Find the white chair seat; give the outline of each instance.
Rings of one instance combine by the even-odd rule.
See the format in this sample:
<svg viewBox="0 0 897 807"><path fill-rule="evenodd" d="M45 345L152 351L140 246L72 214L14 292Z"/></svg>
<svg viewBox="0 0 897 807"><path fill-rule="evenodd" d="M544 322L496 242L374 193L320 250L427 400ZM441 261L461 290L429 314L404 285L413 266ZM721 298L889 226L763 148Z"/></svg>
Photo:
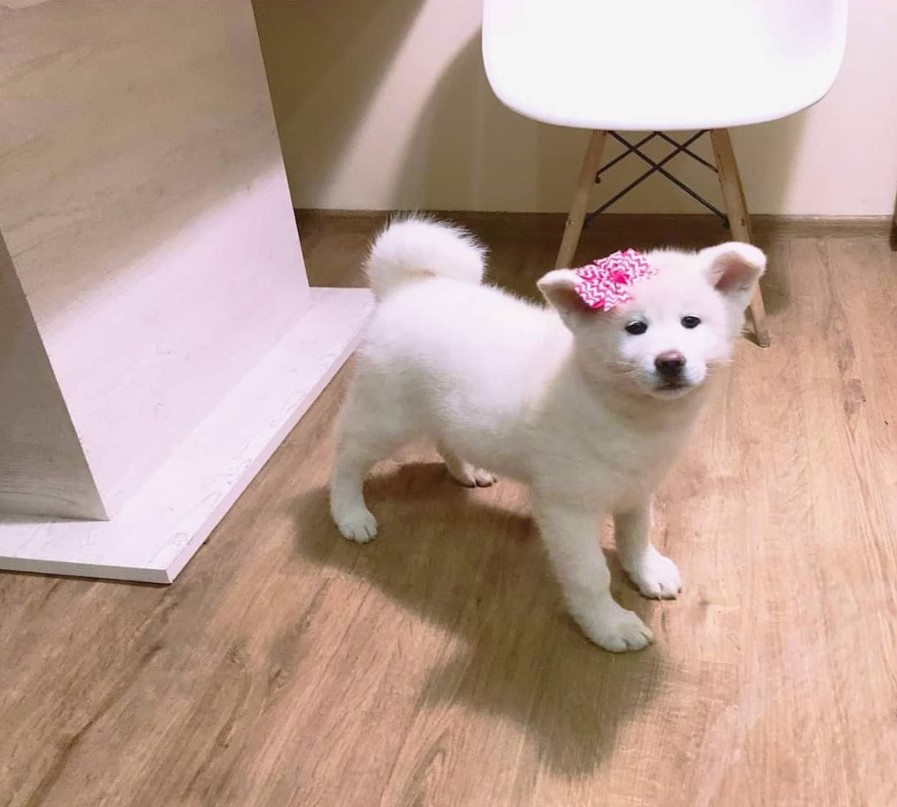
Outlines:
<svg viewBox="0 0 897 807"><path fill-rule="evenodd" d="M483 53L486 74L494 92L503 103L524 116L555 125L602 130L683 130L725 128L779 119L814 104L828 92L840 68L846 40L847 0L484 0Z"/></svg>

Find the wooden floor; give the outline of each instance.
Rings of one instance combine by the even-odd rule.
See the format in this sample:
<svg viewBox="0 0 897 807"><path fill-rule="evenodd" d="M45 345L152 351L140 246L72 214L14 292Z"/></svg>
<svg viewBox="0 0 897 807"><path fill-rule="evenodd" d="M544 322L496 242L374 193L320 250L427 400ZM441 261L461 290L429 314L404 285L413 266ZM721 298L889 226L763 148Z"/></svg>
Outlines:
<svg viewBox="0 0 897 807"><path fill-rule="evenodd" d="M648 620L658 642L642 653L616 656L588 644L563 612L520 488L504 480L488 491L456 488L425 446L379 466L368 491L382 527L379 540L363 548L341 540L328 518L325 498L333 421L346 376L331 385L174 585L168 588L6 574L0 577L0 805L28 805L272 805L559 805L736 805L893 805L897 803L897 264L886 234L824 236L760 228L772 264L766 288L773 348L763 351L744 341L728 384L662 494L657 543L680 563L686 589L676 602L645 602L615 570L617 597ZM491 247L495 280L531 294L535 278L550 267L561 231L557 219L473 217L473 225ZM302 236L313 281L352 285L372 223L370 219L305 217ZM671 222L646 230L609 219L582 244L583 258L623 246L724 240L714 225Z"/></svg>

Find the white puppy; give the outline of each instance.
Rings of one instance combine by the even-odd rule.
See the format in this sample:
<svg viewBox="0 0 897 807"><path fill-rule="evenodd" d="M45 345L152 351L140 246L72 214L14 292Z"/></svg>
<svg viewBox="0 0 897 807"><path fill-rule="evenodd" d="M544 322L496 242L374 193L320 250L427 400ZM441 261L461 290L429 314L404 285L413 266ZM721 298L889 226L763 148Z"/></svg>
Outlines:
<svg viewBox="0 0 897 807"><path fill-rule="evenodd" d="M645 255L658 273L630 287L632 301L605 312L589 309L574 290L577 276L567 268L547 273L537 284L551 307L532 306L496 288L481 285L485 251L464 231L428 220L410 219L391 224L375 241L365 266L379 305L357 357L355 378L343 409L331 489L331 513L342 535L363 543L375 537L377 525L362 496L363 479L373 464L408 441L424 436L436 441L450 474L464 486L489 485L495 472L523 481L532 487L535 516L571 613L590 640L611 651L638 650L652 641L652 633L636 614L619 606L610 596L610 575L597 539L599 521L612 513L621 564L645 596L669 598L680 592L680 572L650 543L651 496L687 438L705 396L706 380L729 361L753 287L765 267L765 255L753 246L734 242L692 253L659 250Z"/></svg>

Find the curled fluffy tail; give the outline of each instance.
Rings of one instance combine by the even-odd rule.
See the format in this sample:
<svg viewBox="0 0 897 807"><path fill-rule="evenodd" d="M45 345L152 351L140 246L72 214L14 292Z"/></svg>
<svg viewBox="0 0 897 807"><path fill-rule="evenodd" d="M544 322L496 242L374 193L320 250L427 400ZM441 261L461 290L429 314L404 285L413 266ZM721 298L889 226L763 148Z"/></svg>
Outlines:
<svg viewBox="0 0 897 807"><path fill-rule="evenodd" d="M390 223L374 241L364 266L370 285L376 297L380 300L393 289L411 279L423 276L438 276L473 284L480 284L484 271L485 249L464 229L444 223L420 218L409 218Z"/></svg>

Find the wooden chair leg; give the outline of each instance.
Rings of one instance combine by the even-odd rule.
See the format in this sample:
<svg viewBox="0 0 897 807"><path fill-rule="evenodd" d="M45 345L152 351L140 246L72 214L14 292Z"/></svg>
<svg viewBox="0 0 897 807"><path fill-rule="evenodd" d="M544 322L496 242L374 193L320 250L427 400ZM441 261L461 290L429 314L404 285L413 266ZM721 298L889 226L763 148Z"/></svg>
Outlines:
<svg viewBox="0 0 897 807"><path fill-rule="evenodd" d="M722 192L733 238L742 242L752 243L752 235L749 214L746 206L743 188L728 130L724 129L711 130L711 139ZM750 306L751 316L757 343L763 347L769 346L770 340L766 323L765 308L759 283L754 290Z"/></svg>
<svg viewBox="0 0 897 807"><path fill-rule="evenodd" d="M895 205L892 220L889 240L891 251L897 251L897 199L895 199Z"/></svg>
<svg viewBox="0 0 897 807"><path fill-rule="evenodd" d="M589 201L591 189L595 183L596 175L599 167L606 135L605 131L597 130L592 132L582 165L580 174L556 262L555 268L569 268L574 257L581 233Z"/></svg>

